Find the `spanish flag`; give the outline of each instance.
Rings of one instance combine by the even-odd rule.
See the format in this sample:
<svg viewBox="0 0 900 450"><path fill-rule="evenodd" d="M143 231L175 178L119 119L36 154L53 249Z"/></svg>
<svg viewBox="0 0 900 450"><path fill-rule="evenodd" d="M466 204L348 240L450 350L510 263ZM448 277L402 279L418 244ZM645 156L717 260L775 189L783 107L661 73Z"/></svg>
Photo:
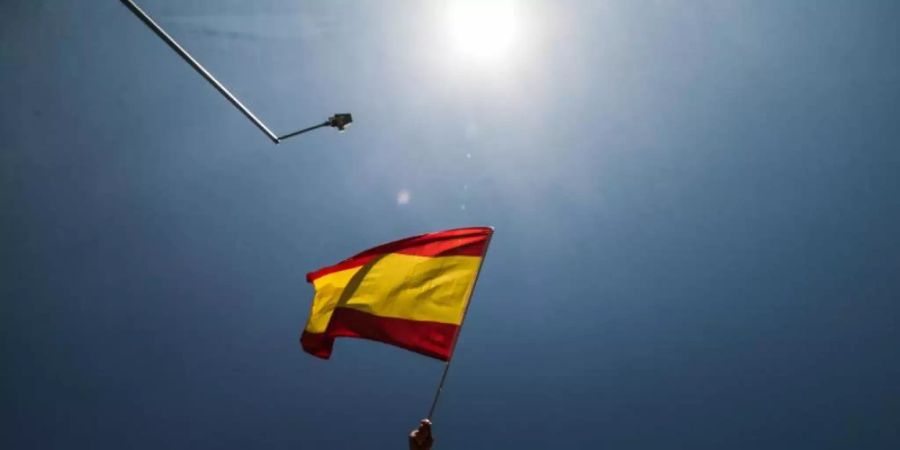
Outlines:
<svg viewBox="0 0 900 450"><path fill-rule="evenodd" d="M488 227L472 227L437 232L406 238L367 250L337 264L307 274L307 279L315 288L309 319L300 339L303 349L313 355L326 359L331 355L334 337L354 337L384 342L445 361L449 360L493 230Z"/></svg>

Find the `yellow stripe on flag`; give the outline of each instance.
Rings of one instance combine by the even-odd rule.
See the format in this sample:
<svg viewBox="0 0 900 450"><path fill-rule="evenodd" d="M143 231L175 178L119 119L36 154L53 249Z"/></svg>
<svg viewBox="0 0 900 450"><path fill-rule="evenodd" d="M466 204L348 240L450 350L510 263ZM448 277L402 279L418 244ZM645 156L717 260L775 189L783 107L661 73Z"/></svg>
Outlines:
<svg viewBox="0 0 900 450"><path fill-rule="evenodd" d="M349 308L383 317L460 325L481 258L472 256L449 256L431 257L393 253L382 256L366 265L327 274L314 280L315 296L309 321L305 331L312 333L322 333L326 330L332 313L335 307Z"/></svg>

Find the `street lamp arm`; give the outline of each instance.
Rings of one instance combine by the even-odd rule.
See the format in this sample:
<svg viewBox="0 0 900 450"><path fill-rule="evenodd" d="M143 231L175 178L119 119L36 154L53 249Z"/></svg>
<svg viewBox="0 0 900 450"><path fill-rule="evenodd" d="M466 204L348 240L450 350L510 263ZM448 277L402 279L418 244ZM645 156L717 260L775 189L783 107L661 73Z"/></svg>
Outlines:
<svg viewBox="0 0 900 450"><path fill-rule="evenodd" d="M284 135L277 138L280 141L314 130L322 127L329 126L329 121L325 121L325 122L306 128L290 133Z"/></svg>

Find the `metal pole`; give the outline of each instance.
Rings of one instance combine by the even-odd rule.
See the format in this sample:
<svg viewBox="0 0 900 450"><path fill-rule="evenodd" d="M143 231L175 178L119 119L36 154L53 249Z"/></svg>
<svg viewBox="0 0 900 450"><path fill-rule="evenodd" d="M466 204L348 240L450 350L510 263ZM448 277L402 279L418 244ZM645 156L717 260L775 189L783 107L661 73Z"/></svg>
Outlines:
<svg viewBox="0 0 900 450"><path fill-rule="evenodd" d="M279 144L279 138L260 120L248 109L225 87L210 73L156 23L139 7L131 0L120 0L127 7L190 65L250 120L276 144Z"/></svg>
<svg viewBox="0 0 900 450"><path fill-rule="evenodd" d="M278 140L284 140L298 135L304 133L323 127L330 125L330 121L326 121L322 123L314 126L313 126L300 130L278 137Z"/></svg>
<svg viewBox="0 0 900 450"><path fill-rule="evenodd" d="M430 421L433 416L437 404L443 389L443 386L447 376L460 332L468 311L481 270L483 266L485 257L493 235L493 227L491 227L491 234L485 244L480 263L475 277L470 295L465 307L462 321L454 337L451 349L450 358L446 361L444 369L438 386L432 403L426 418Z"/></svg>

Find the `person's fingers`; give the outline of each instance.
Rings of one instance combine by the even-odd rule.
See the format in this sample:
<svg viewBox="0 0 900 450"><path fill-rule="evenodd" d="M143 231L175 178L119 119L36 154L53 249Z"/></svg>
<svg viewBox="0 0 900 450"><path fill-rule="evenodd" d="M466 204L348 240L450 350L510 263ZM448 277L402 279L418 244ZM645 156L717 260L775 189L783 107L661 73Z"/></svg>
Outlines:
<svg viewBox="0 0 900 450"><path fill-rule="evenodd" d="M427 419L421 420L418 428L412 431L409 435L410 444L411 448L424 450L430 448L434 440L431 434L431 421Z"/></svg>
<svg viewBox="0 0 900 450"><path fill-rule="evenodd" d="M416 431L414 431L410 433L409 440L409 446L410 450L422 450L423 446L423 444L416 435Z"/></svg>

